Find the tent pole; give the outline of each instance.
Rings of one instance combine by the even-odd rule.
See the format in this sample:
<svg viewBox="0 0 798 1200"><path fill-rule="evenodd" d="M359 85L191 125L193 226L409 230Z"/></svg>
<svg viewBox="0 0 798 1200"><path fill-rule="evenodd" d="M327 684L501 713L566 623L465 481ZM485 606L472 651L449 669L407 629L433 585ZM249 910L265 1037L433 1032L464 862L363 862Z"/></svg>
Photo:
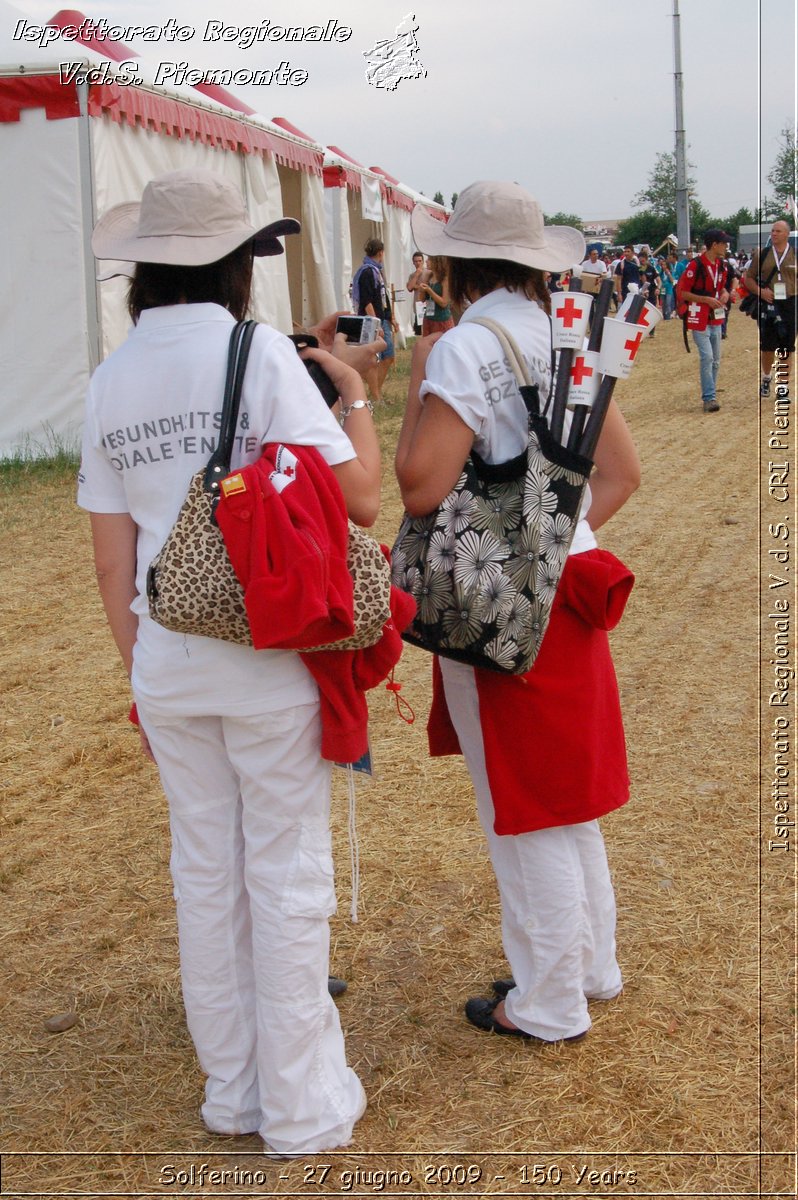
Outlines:
<svg viewBox="0 0 798 1200"><path fill-rule="evenodd" d="M93 164L88 106L88 82L79 82L77 86L79 109L78 142L79 150L79 169L83 234L84 268L86 303L87 341L90 373L94 370L102 359L102 334L99 283L96 278L96 264L91 248L91 236L96 218L94 207Z"/></svg>

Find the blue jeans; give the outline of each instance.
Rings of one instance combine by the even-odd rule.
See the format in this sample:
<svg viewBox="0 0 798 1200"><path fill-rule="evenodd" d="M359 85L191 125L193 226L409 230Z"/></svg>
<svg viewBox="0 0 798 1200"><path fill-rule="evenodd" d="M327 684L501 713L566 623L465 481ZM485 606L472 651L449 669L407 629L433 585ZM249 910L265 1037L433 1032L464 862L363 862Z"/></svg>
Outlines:
<svg viewBox="0 0 798 1200"><path fill-rule="evenodd" d="M721 357L721 325L711 325L702 331L692 331L693 340L698 350L700 358L700 373L702 400L705 402L714 400L716 395L716 383Z"/></svg>

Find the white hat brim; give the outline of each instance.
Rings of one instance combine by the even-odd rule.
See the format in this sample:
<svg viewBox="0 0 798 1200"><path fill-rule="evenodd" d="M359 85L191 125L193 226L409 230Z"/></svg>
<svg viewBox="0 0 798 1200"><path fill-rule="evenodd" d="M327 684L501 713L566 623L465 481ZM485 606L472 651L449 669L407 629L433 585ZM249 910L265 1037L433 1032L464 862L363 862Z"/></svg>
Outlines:
<svg viewBox="0 0 798 1200"><path fill-rule="evenodd" d="M538 247L494 243L488 244L462 239L452 235L447 225L433 216L421 205L417 205L411 213L411 228L416 245L424 254L456 258L495 259L517 263L532 268L553 271L564 271L584 257L585 239L579 231L570 227L544 225L542 246Z"/></svg>
<svg viewBox="0 0 798 1200"><path fill-rule="evenodd" d="M113 259L125 262L145 262L184 266L202 266L218 261L250 239L254 241L255 256L270 256L284 253L284 248L277 237L300 232L300 223L292 218L281 218L256 231L251 225L229 233L204 236L177 235L150 237L141 237L137 234L141 202L126 202L114 206L101 217L95 226L91 241L94 256L98 259Z"/></svg>

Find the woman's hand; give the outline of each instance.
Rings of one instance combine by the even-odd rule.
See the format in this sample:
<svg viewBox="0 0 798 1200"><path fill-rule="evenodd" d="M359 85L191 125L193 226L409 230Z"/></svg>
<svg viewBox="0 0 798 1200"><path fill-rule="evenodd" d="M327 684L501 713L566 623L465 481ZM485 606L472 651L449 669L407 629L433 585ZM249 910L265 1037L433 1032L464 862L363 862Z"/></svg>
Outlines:
<svg viewBox="0 0 798 1200"><path fill-rule="evenodd" d="M296 332L305 332L317 338L320 348L332 352L336 331L336 325L339 316L352 316L351 312L342 310L333 313L322 319L319 323L304 330L295 325Z"/></svg>
<svg viewBox="0 0 798 1200"><path fill-rule="evenodd" d="M338 391L340 397L350 403L355 399L366 398L361 376L362 372L353 362L362 363L362 370L371 369L374 365L377 352L374 348L374 344L365 347L350 345L343 334L337 334L333 343L333 352L316 348L308 348L300 351L300 357L303 361L308 359L318 362ZM359 353L351 355L353 350ZM362 354L365 349L368 353Z"/></svg>

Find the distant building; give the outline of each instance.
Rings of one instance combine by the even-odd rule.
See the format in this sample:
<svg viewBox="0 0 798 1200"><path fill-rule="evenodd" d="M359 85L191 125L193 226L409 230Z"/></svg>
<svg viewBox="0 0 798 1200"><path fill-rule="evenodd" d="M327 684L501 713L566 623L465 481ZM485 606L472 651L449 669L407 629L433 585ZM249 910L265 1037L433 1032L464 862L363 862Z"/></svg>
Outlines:
<svg viewBox="0 0 798 1200"><path fill-rule="evenodd" d="M600 241L604 243L614 243L617 236L617 232L623 218L611 219L583 221L583 229L586 239L590 241Z"/></svg>
<svg viewBox="0 0 798 1200"><path fill-rule="evenodd" d="M751 251L768 244L773 220L760 224L740 225L737 240L737 249ZM795 251L798 240L798 234L794 230L790 235L790 241Z"/></svg>

